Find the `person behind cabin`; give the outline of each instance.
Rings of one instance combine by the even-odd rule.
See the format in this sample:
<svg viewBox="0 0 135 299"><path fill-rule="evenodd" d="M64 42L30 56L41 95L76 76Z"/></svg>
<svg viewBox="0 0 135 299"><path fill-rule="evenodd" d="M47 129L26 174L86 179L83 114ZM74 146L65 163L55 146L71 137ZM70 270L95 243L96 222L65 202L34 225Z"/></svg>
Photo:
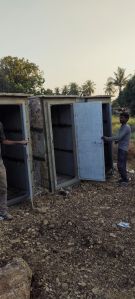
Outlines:
<svg viewBox="0 0 135 299"><path fill-rule="evenodd" d="M120 120L121 126L116 136L109 137L105 136L102 137L103 140L108 142L115 141L115 143L118 143L118 158L117 165L119 173L120 174L121 178L119 181L120 184L126 185L128 182L126 166L127 160L127 156L130 139L131 133L131 129L129 125L127 123L129 119L129 115L127 112L123 112L121 113L120 114Z"/></svg>
<svg viewBox="0 0 135 299"><path fill-rule="evenodd" d="M4 165L3 162L1 154L1 144L10 145L20 144L25 145L27 144L27 142L26 140L16 141L6 139L3 128L3 125L0 121L0 219L3 220L12 220L13 216L8 213L7 202L7 183L6 170Z"/></svg>

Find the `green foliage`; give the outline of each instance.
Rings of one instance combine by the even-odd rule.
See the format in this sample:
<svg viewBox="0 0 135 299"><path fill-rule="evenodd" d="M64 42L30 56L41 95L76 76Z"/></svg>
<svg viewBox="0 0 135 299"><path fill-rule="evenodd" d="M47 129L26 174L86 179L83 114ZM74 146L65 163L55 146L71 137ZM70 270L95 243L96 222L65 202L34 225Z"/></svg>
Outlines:
<svg viewBox="0 0 135 299"><path fill-rule="evenodd" d="M129 108L131 112L131 115L135 115L135 75L131 77L123 91L121 92L118 98L118 102L121 107L124 106Z"/></svg>
<svg viewBox="0 0 135 299"><path fill-rule="evenodd" d="M131 135L132 140L135 141L135 133L134 131Z"/></svg>
<svg viewBox="0 0 135 299"><path fill-rule="evenodd" d="M80 89L78 84L74 82L71 82L68 87L68 91L69 89L68 94L71 95L79 95L79 93Z"/></svg>
<svg viewBox="0 0 135 299"><path fill-rule="evenodd" d="M69 89L67 85L63 85L65 86L62 88L62 90L61 94L64 95L68 95L69 91Z"/></svg>
<svg viewBox="0 0 135 299"><path fill-rule="evenodd" d="M29 93L33 94L40 93L43 88L43 85L45 81L43 77L43 73L39 70L39 68L36 64L32 63L27 60L23 58L20 59L17 57L8 56L1 59L0 60L0 92L14 92L19 93L17 92L24 93Z"/></svg>
<svg viewBox="0 0 135 299"><path fill-rule="evenodd" d="M120 126L119 117L118 116L114 116L113 114L112 119L112 130L114 135L118 130Z"/></svg>
<svg viewBox="0 0 135 299"><path fill-rule="evenodd" d="M120 106L118 102L118 99L114 99L116 100L112 101L112 108L116 109L116 110L120 108Z"/></svg>
<svg viewBox="0 0 135 299"><path fill-rule="evenodd" d="M60 91L59 87L56 87L54 91L55 96L56 95L60 95Z"/></svg>

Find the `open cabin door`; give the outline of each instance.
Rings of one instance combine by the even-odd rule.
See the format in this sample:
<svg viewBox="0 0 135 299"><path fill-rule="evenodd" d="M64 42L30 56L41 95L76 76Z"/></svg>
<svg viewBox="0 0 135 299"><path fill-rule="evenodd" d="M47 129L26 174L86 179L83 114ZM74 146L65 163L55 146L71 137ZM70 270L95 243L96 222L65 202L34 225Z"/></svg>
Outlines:
<svg viewBox="0 0 135 299"><path fill-rule="evenodd" d="M104 144L101 138L103 135L103 131L102 108L102 102L89 102L87 103L77 103L73 104L74 114L75 127L76 139L77 155L78 171L80 179L89 180L101 181L105 181L105 172L104 149Z"/></svg>

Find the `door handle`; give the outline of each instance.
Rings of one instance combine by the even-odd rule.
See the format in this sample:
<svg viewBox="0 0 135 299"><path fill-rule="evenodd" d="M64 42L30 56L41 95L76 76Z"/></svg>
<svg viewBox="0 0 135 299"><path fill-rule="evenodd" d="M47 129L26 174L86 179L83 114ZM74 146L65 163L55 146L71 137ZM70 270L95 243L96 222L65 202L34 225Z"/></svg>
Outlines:
<svg viewBox="0 0 135 299"><path fill-rule="evenodd" d="M99 145L103 144L104 143L100 141L100 142L95 141L92 143Z"/></svg>

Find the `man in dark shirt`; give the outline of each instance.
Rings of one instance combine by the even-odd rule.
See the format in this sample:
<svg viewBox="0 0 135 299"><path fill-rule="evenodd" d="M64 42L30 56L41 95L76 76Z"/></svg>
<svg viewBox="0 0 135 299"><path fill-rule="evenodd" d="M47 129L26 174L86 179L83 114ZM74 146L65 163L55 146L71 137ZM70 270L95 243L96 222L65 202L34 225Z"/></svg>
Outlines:
<svg viewBox="0 0 135 299"><path fill-rule="evenodd" d="M1 154L1 144L10 145L20 144L25 145L27 144L27 141L25 140L19 141L15 141L6 139L4 132L2 123L0 121L0 219L3 220L12 220L13 217L8 213L7 202L7 180L5 166L4 166Z"/></svg>
<svg viewBox="0 0 135 299"><path fill-rule="evenodd" d="M116 136L109 137L105 136L102 137L105 141L109 142L116 141L114 142L118 143L118 160L117 165L119 173L121 177L120 181L118 182L122 185L127 185L128 181L126 168L127 158L128 149L131 135L131 129L129 125L127 123L129 119L129 114L126 112L122 112L120 115L120 120L121 126Z"/></svg>

